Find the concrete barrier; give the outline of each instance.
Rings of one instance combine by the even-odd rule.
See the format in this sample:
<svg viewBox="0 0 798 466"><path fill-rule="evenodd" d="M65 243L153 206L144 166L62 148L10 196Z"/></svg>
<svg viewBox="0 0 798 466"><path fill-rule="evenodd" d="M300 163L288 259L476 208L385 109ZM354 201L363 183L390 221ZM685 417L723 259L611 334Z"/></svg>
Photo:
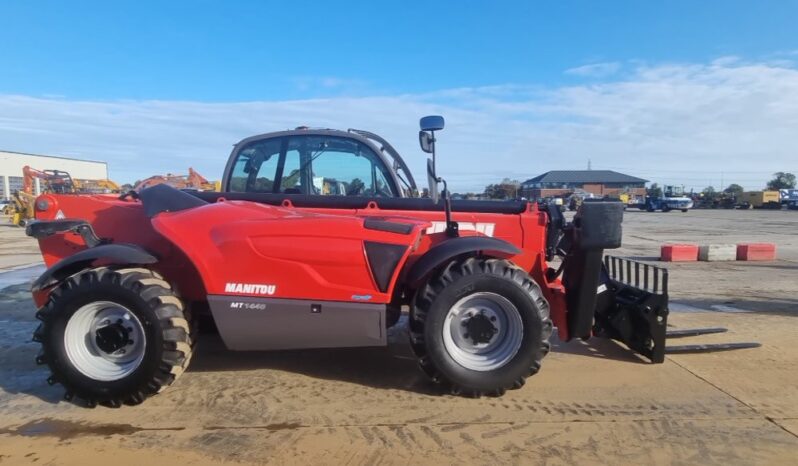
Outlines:
<svg viewBox="0 0 798 466"><path fill-rule="evenodd" d="M734 261L737 257L737 245L733 244L711 244L709 245L702 245L699 247L698 260L703 261Z"/></svg>
<svg viewBox="0 0 798 466"><path fill-rule="evenodd" d="M736 256L737 260L744 261L772 261L776 259L776 248L774 243L742 243L737 245Z"/></svg>
<svg viewBox="0 0 798 466"><path fill-rule="evenodd" d="M698 260L698 255L699 249L698 245L692 244L666 244L661 247L661 251L660 260L663 261L673 262L696 261Z"/></svg>

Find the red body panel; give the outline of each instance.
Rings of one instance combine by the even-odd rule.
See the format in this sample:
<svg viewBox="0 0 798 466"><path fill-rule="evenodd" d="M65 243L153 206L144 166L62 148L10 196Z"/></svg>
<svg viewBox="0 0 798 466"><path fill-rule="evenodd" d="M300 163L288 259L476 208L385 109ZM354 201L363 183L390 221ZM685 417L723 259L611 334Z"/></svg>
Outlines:
<svg viewBox="0 0 798 466"><path fill-rule="evenodd" d="M137 244L154 254L159 261L155 268L167 278L185 299L204 302L208 294L267 296L278 298L347 301L366 298L373 303L389 303L404 265L405 269L437 243L447 238L442 228L443 212L380 210L374 203L362 210L295 208L287 202L281 207L244 201L223 201L173 213L161 213L151 220L145 216L141 204L136 201L121 201L112 196L64 195L47 194L39 198L47 201L47 209L36 213L37 219L54 219L60 210L62 217L84 219L91 223L100 237L111 238L114 242ZM452 216L460 225L461 235L487 235L507 241L523 251L509 259L528 272L540 285L550 305L552 317L562 339L566 337L564 288L558 279L550 283L544 277L547 266L545 258L546 215L531 204L523 214L468 213L458 212ZM371 274L364 248L364 241L402 245L408 248L391 279L388 291L381 292ZM77 234L54 235L39 242L47 267L85 247ZM409 235L364 228L364 218L374 216L414 225ZM37 302L46 298L46 292L37 298ZM236 284L255 286L236 288Z"/></svg>
<svg viewBox="0 0 798 466"><path fill-rule="evenodd" d="M428 223L410 220L404 222L413 224L413 231L408 235L365 229L361 217L318 214L292 209L248 202L234 201L211 204L180 212L158 215L152 222L156 230L179 246L199 271L208 294L267 295L280 298L350 301L354 295L372 297L368 302L387 303L392 299L390 293L380 292L371 275L364 250L364 241L404 245L408 255ZM274 287L260 293L227 290L228 283L256 284Z"/></svg>

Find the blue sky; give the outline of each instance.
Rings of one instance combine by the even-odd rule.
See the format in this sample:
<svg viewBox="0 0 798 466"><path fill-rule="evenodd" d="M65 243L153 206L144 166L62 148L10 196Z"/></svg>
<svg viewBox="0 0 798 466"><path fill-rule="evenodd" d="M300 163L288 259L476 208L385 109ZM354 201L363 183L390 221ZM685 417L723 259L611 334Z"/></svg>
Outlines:
<svg viewBox="0 0 798 466"><path fill-rule="evenodd" d="M793 134L798 114L796 98L798 47L798 1L453 2L55 2L5 1L0 4L0 149L71 155L108 160L112 176L124 182L158 172L181 172L191 163L211 179L219 175L231 144L250 134L304 124L339 127L359 126L388 136L411 160L411 168L421 171L423 159L414 146L417 117L434 110L449 116L447 167L456 190L474 190L505 176L524 179L551 169L583 168L590 157L594 168L615 169L663 183L676 183L698 188L730 181L756 188L773 170L798 170ZM691 169L662 160L689 157Z"/></svg>

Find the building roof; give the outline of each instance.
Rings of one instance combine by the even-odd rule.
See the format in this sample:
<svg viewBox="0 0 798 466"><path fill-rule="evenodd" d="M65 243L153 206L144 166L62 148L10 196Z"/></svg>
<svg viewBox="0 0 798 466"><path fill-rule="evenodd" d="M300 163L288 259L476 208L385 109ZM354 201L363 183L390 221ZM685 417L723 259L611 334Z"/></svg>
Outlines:
<svg viewBox="0 0 798 466"><path fill-rule="evenodd" d="M86 159L64 156L50 155L36 154L14 151L4 150L0 149L0 153L8 154L13 155L17 155L39 157L51 158L68 160L72 160L82 162L86 162L102 164L108 165L106 161L102 161Z"/></svg>
<svg viewBox="0 0 798 466"><path fill-rule="evenodd" d="M540 183L561 183L565 184L572 183L593 183L597 184L610 183L646 183L648 180L643 179L609 170L562 170L560 171L550 171L525 181L523 184Z"/></svg>

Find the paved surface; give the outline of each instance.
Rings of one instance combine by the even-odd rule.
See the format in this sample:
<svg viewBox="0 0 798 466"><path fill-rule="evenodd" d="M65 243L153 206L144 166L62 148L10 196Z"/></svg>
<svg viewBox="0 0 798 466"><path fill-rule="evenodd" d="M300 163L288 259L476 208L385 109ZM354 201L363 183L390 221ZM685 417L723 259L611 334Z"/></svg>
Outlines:
<svg viewBox="0 0 798 466"><path fill-rule="evenodd" d="M36 263L41 261L41 257L36 242L28 239L24 234L24 229L10 224L7 216L0 216L0 270L6 270Z"/></svg>
<svg viewBox="0 0 798 466"><path fill-rule="evenodd" d="M687 214L628 212L625 219L625 246L618 255L652 260L663 241L696 242L774 241L781 260L771 263L671 264L673 312L670 319L675 328L723 325L730 329L728 334L702 337L704 342L757 340L762 348L723 353L669 356L663 365L648 365L611 341L556 343L541 371L522 388L499 398L465 399L439 394L415 368L402 326L392 332L388 348L260 353L226 352L217 337L205 337L188 373L172 388L136 407L84 409L59 400L63 390L46 385L46 371L33 363L38 345L30 342L34 309L23 284L5 288L0 295L0 464L202 464L206 463L351 464L576 464L794 464L798 454L798 320L798 212L692 211ZM17 230L0 227L0 247L8 264L21 265L36 247ZM32 274L35 269L17 269L16 275Z"/></svg>

